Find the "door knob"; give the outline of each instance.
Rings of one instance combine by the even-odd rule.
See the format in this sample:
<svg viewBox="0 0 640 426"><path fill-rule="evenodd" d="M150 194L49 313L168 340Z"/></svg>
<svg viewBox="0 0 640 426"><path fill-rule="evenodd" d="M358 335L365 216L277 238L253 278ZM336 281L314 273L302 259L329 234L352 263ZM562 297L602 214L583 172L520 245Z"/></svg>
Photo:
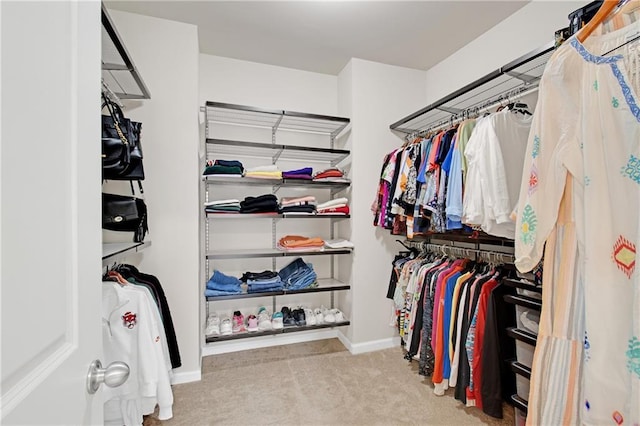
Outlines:
<svg viewBox="0 0 640 426"><path fill-rule="evenodd" d="M99 388L102 383L110 387L116 387L125 383L129 376L130 372L129 366L125 363L120 361L113 362L103 369L100 360L96 360L91 363L87 376L87 392L90 394L94 394Z"/></svg>

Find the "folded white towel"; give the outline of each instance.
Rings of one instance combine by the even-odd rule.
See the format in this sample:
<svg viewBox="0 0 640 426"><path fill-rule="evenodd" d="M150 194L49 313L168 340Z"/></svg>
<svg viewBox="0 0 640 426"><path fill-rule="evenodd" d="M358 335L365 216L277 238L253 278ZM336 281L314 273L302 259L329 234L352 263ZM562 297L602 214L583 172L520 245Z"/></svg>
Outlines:
<svg viewBox="0 0 640 426"><path fill-rule="evenodd" d="M337 249L338 248L353 248L354 244L348 240L342 239L334 239L330 240L325 240L325 246L331 248Z"/></svg>
<svg viewBox="0 0 640 426"><path fill-rule="evenodd" d="M335 207L337 205L344 205L348 203L348 199L343 197L341 198L337 198L317 205L318 209Z"/></svg>
<svg viewBox="0 0 640 426"><path fill-rule="evenodd" d="M219 200L209 201L204 203L205 206L221 205L228 204L239 204L241 200L235 199L229 199L225 200Z"/></svg>

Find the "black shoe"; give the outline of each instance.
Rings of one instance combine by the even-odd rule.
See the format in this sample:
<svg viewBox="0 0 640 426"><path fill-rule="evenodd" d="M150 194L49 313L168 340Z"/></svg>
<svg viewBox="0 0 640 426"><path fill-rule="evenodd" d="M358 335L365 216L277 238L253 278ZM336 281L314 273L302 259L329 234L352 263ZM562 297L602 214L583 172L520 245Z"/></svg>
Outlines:
<svg viewBox="0 0 640 426"><path fill-rule="evenodd" d="M306 316L304 310L305 309L299 308L294 310L293 309L292 314L294 319L297 326L305 326L306 324Z"/></svg>
<svg viewBox="0 0 640 426"><path fill-rule="evenodd" d="M281 309L281 311L283 315L283 323L284 327L290 327L295 326L297 325L291 310L287 307L286 306Z"/></svg>

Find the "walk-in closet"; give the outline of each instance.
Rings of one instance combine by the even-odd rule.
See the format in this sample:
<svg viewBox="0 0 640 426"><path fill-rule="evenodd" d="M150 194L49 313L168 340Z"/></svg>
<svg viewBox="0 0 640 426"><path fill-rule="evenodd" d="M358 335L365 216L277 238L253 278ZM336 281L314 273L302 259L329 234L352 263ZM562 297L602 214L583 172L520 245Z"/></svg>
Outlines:
<svg viewBox="0 0 640 426"><path fill-rule="evenodd" d="M506 426L640 424L640 280L636 267L640 166L640 0L492 1L88 1L44 2L0 1L1 106L0 187L1 354L0 423L8 425L340 425L441 424Z"/></svg>

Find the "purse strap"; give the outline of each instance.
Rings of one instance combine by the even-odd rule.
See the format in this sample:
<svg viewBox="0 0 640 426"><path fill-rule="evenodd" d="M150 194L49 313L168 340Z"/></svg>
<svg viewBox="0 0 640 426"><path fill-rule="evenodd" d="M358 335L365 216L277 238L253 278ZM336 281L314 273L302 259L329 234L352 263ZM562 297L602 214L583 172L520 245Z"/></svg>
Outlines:
<svg viewBox="0 0 640 426"><path fill-rule="evenodd" d="M108 111L114 122L114 126L118 135L121 140L125 145L129 145L129 141L124 134L121 129L120 121L116 113L117 111L122 118L123 114L122 111L118 105L114 103L107 97L103 90L102 95L104 102L102 107L106 106Z"/></svg>

